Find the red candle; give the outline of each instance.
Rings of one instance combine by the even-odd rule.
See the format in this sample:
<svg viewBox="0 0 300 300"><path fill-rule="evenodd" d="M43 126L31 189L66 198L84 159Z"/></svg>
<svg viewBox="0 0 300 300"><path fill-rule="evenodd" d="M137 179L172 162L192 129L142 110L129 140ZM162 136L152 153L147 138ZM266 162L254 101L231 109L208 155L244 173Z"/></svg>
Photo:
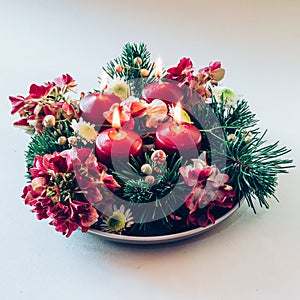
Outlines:
<svg viewBox="0 0 300 300"><path fill-rule="evenodd" d="M137 157L141 155L143 145L142 140L138 134L131 130L120 128L120 118L119 113L117 108L114 111L112 126L114 127L105 130L100 133L99 134L96 140L96 155L99 161L109 167L114 167L116 170L116 166L120 163L124 163L126 164L129 160L131 155Z"/></svg>
<svg viewBox="0 0 300 300"><path fill-rule="evenodd" d="M181 118L182 110L180 104L177 104L174 110L173 120L169 122L163 124L158 127L156 133L155 144L155 148L165 151L168 156L172 157L175 153L184 158L185 160L189 159L198 158L201 144L201 139L202 137L200 132L194 125L187 123L181 123Z"/></svg>
<svg viewBox="0 0 300 300"><path fill-rule="evenodd" d="M159 82L154 82L148 85L143 89L142 94L143 99L144 99L149 102L153 101L154 99L158 99L162 100L167 104L171 104L176 103L184 98L184 93L182 89L176 84L169 81L161 81L160 79L163 72L163 70L162 63L160 59L157 59L156 65L154 71L154 76L160 80L158 81Z"/></svg>
<svg viewBox="0 0 300 300"><path fill-rule="evenodd" d="M184 94L181 88L177 85L171 82L165 81L167 82L158 81L160 82L154 82L148 85L143 89L142 94L143 99L144 99L149 102L153 101L154 99L158 99L162 100L167 104L177 103L178 101L182 101L183 97L184 99Z"/></svg>
<svg viewBox="0 0 300 300"><path fill-rule="evenodd" d="M114 103L120 103L121 99L113 94L105 94L104 91L107 87L107 77L106 73L103 73L101 84L101 92L93 93L86 96L80 101L79 106L82 118L85 120L97 125L102 125L105 121L105 117L104 119L103 113L109 110Z"/></svg>
<svg viewBox="0 0 300 300"><path fill-rule="evenodd" d="M97 93L93 93L86 96L80 101L79 106L81 113L82 118L85 120L97 125L102 125L105 121L105 117L104 119L103 113L109 110L114 103L120 103L120 98L112 94Z"/></svg>

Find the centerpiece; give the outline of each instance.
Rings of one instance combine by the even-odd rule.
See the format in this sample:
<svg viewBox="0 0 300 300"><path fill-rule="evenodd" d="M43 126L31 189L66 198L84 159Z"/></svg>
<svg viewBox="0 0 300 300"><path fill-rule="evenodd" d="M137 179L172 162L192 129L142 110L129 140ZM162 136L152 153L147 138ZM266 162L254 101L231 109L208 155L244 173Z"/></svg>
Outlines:
<svg viewBox="0 0 300 300"><path fill-rule="evenodd" d="M268 199L275 196L278 173L287 173L293 160L281 157L291 151L285 147L279 147L278 143L267 145L264 139L265 134L257 126L258 121L250 109L247 101L235 93L233 89L223 86L221 82L225 74L220 62L214 62L196 72L190 58L182 58L177 66L165 70L160 59L155 62L151 61L151 55L145 44L128 44L124 46L121 56L107 63L99 80L100 88L86 93L75 93L76 82L68 73L42 85L31 84L28 96L11 96L12 114L19 113L20 119L13 124L23 128L32 135L26 154L28 184L24 189L22 197L39 219L49 219L55 229L68 237L77 229L115 237L133 237L137 242L139 238L184 235L210 227L229 216L239 205L243 198L255 213L255 202L268 209Z"/></svg>

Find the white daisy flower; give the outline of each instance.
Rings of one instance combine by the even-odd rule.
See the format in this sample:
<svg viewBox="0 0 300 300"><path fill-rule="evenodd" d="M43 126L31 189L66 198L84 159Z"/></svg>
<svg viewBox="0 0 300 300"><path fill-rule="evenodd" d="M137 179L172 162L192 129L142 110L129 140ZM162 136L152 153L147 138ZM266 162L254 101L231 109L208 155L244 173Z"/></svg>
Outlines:
<svg viewBox="0 0 300 300"><path fill-rule="evenodd" d="M71 125L76 135L78 135L84 144L91 143L92 143L96 140L97 136L97 132L95 129L95 125L85 121L81 118L77 121L73 119Z"/></svg>
<svg viewBox="0 0 300 300"><path fill-rule="evenodd" d="M114 80L114 81L110 87L110 89L109 89L111 93L119 97L123 101L129 97L130 90L128 84L123 80Z"/></svg>
<svg viewBox="0 0 300 300"><path fill-rule="evenodd" d="M125 210L125 206L121 205L119 209L114 204L113 206L112 215L106 217L101 226L102 230L105 231L113 233L117 233L121 234L126 228L128 228L134 224L131 210L129 209Z"/></svg>

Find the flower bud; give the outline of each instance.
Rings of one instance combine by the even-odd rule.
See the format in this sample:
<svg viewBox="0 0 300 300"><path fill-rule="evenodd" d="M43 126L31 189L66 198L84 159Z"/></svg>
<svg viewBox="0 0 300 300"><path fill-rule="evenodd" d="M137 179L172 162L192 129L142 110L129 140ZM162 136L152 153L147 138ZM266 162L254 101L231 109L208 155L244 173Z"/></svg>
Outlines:
<svg viewBox="0 0 300 300"><path fill-rule="evenodd" d="M146 69L141 69L140 72L141 76L144 77L148 77L149 75L149 71Z"/></svg>
<svg viewBox="0 0 300 300"><path fill-rule="evenodd" d="M233 142L235 139L235 134L231 133L233 134L229 134L228 137L227 136L229 142Z"/></svg>
<svg viewBox="0 0 300 300"><path fill-rule="evenodd" d="M57 142L59 145L63 145L67 142L67 138L64 136L62 136L58 138Z"/></svg>
<svg viewBox="0 0 300 300"><path fill-rule="evenodd" d="M74 136L72 136L68 138L68 141L70 145L75 145L77 142L78 141L76 137Z"/></svg>
<svg viewBox="0 0 300 300"><path fill-rule="evenodd" d="M153 174L152 173L152 168L150 164L145 164L141 166L141 172L147 175Z"/></svg>
<svg viewBox="0 0 300 300"><path fill-rule="evenodd" d="M158 162L159 164L163 164L166 160L166 158L164 157L162 157L158 159Z"/></svg>
<svg viewBox="0 0 300 300"><path fill-rule="evenodd" d="M145 177L145 181L149 183L149 184L153 184L155 181L155 177L151 175L149 175Z"/></svg>
<svg viewBox="0 0 300 300"><path fill-rule="evenodd" d="M158 173L161 173L161 169L160 168L156 166L155 168L154 166L154 171Z"/></svg>
<svg viewBox="0 0 300 300"><path fill-rule="evenodd" d="M246 142L244 143L248 143L252 140L253 136L252 133L249 132L246 136L244 140Z"/></svg>
<svg viewBox="0 0 300 300"><path fill-rule="evenodd" d="M162 163L163 160L163 162L165 161L167 156L166 155L164 151L162 150L156 150L152 153L151 157L151 161L155 162L159 161L157 162Z"/></svg>
<svg viewBox="0 0 300 300"><path fill-rule="evenodd" d="M134 60L134 64L139 65L139 66L142 65L142 61L143 62L141 58L140 57L136 57Z"/></svg>
<svg viewBox="0 0 300 300"><path fill-rule="evenodd" d="M123 71L123 66L122 65L118 65L117 67L116 65L115 71L118 73L122 73Z"/></svg>
<svg viewBox="0 0 300 300"><path fill-rule="evenodd" d="M56 122L55 117L52 115L46 115L43 120L43 125L48 128L54 127Z"/></svg>

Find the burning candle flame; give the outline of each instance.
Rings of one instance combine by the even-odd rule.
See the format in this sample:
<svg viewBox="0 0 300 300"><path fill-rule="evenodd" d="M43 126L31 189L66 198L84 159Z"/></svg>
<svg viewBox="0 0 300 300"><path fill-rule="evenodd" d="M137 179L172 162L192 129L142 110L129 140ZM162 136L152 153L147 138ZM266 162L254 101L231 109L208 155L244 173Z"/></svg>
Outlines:
<svg viewBox="0 0 300 300"><path fill-rule="evenodd" d="M181 123L182 115L182 108L180 102L178 102L175 107L173 113L173 118L175 122L179 124Z"/></svg>
<svg viewBox="0 0 300 300"><path fill-rule="evenodd" d="M104 70L101 77L101 80L100 89L102 93L105 89L109 88L108 87L108 76L106 72Z"/></svg>
<svg viewBox="0 0 300 300"><path fill-rule="evenodd" d="M115 127L113 128L119 129L121 126L120 119L120 115L118 107L116 107L113 112L112 121L112 127Z"/></svg>
<svg viewBox="0 0 300 300"><path fill-rule="evenodd" d="M159 79L160 79L161 76L163 72L163 66L162 61L160 57L158 57L155 64L154 72L154 76Z"/></svg>

